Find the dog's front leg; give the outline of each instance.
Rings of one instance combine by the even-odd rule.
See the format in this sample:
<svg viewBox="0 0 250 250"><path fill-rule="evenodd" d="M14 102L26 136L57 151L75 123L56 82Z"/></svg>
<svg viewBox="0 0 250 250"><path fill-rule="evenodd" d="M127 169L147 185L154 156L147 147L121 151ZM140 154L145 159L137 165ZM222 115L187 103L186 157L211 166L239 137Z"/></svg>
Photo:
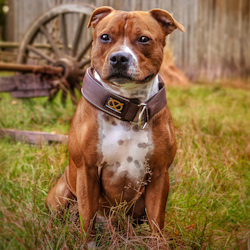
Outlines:
<svg viewBox="0 0 250 250"><path fill-rule="evenodd" d="M154 171L153 172L151 182L147 185L146 189L145 198L145 202L146 212L151 230L153 234L158 233L159 233L159 230L162 231L164 227L165 213L166 204L168 196L169 190L169 176L168 169L158 169Z"/></svg>
<svg viewBox="0 0 250 250"><path fill-rule="evenodd" d="M93 166L94 167L81 166L83 167L77 168L77 174L76 191L78 203L79 213L81 217L81 227L85 234L91 233L92 229L94 226L95 218L98 208L99 197L100 191L100 185L98 181L97 171L97 167Z"/></svg>

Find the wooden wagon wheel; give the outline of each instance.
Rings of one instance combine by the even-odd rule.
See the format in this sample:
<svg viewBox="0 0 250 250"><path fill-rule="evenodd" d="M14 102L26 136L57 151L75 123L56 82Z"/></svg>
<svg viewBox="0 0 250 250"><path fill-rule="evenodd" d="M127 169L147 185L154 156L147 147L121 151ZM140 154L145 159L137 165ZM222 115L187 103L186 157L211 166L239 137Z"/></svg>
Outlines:
<svg viewBox="0 0 250 250"><path fill-rule="evenodd" d="M90 50L92 43L92 30L87 30L88 19L96 7L85 4L74 3L72 4L65 4L57 6L49 10L36 19L32 24L25 35L20 45L18 54L17 63L28 64L33 64L55 66L61 66L63 69L63 73L57 84L52 85L50 92L49 100L52 100L58 93L61 88L62 90L62 102L66 103L67 93L69 92L73 103L76 104L77 100L75 90L76 89L80 91L81 86L80 83L85 73L85 69L90 65ZM42 43L47 46L39 47L33 45L36 43Z"/></svg>

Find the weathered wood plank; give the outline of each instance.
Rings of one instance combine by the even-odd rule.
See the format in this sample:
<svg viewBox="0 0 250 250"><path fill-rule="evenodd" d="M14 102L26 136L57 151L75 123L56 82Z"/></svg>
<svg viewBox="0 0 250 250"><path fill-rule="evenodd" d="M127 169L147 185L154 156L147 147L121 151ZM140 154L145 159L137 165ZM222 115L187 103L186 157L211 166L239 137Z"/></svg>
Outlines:
<svg viewBox="0 0 250 250"><path fill-rule="evenodd" d="M28 131L9 129L0 129L0 137L3 138L8 136L9 137L16 141L20 141L25 142L31 144L50 144L54 142L57 143L67 144L68 140L68 135L54 134L44 132L36 131Z"/></svg>
<svg viewBox="0 0 250 250"><path fill-rule="evenodd" d="M38 76L31 74L33 75L19 75L7 77L0 77L0 92L22 91L27 90L35 90L39 91L42 90L47 90L51 89L51 84L48 82L44 81Z"/></svg>
<svg viewBox="0 0 250 250"><path fill-rule="evenodd" d="M9 92L15 90L17 88L16 83L15 77L0 77L0 92Z"/></svg>
<svg viewBox="0 0 250 250"><path fill-rule="evenodd" d="M40 89L35 89L33 90L19 90L10 92L11 96L14 98L25 98L40 97L44 97L49 96L49 89L45 89L39 90Z"/></svg>

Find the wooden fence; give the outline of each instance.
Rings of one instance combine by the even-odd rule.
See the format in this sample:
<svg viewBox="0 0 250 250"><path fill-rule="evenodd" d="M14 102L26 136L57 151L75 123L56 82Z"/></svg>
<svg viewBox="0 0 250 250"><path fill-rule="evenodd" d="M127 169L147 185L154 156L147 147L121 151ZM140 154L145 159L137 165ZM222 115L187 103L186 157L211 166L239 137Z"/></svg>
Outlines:
<svg viewBox="0 0 250 250"><path fill-rule="evenodd" d="M61 0L9 0L10 11L8 22L9 40L16 41L20 41L31 23L35 18L48 9L60 3L73 2L80 2L89 3L97 6L109 5L117 9L128 10L148 10L154 8L161 8L169 11L177 21L184 25L186 32L175 31L170 38L170 43L175 59L177 66L183 70L191 79L204 78L212 80L219 78L246 77L250 77L250 0L148 0L79 0L75 1Z"/></svg>

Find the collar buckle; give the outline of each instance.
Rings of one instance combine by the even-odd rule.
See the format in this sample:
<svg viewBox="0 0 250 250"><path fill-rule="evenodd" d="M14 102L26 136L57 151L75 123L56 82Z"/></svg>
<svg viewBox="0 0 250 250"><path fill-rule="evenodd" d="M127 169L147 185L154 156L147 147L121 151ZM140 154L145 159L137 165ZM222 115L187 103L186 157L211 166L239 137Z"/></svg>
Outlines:
<svg viewBox="0 0 250 250"><path fill-rule="evenodd" d="M141 103L137 106L141 107L142 107L142 108L139 114L138 121L139 122L132 122L130 123L137 124L140 130L144 130L147 124L148 119L148 115L147 104L145 103ZM143 118L144 115L144 120Z"/></svg>

